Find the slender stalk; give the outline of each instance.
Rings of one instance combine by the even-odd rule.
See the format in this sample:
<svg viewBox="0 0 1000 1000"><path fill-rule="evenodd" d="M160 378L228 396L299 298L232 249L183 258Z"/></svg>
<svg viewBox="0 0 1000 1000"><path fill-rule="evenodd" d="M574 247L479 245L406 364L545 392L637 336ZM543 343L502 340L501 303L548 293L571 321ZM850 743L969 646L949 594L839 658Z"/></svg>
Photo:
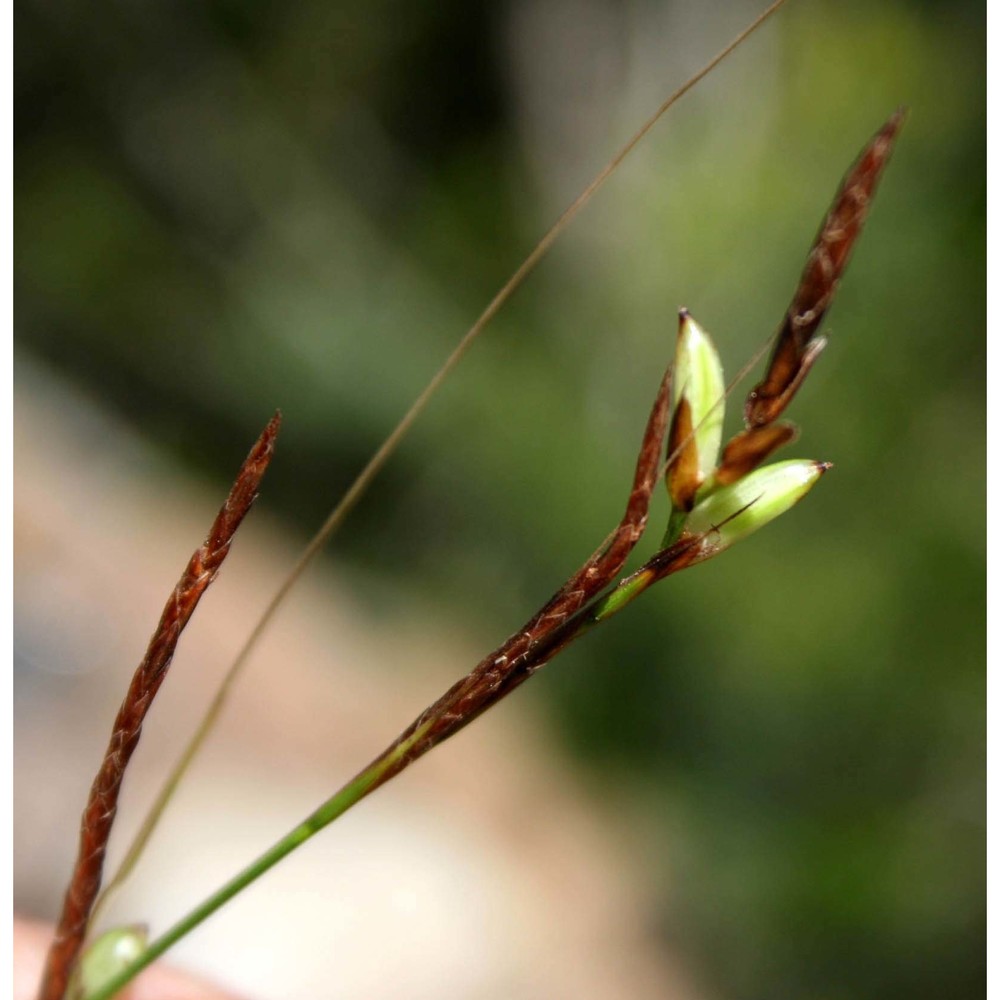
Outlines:
<svg viewBox="0 0 1000 1000"><path fill-rule="evenodd" d="M232 664L192 737L150 809L116 873L107 885L102 900L124 881L132 871L180 782L214 725L226 702L230 691L260 639L289 592L318 553L322 550L350 513L441 385L503 305L507 302L578 214L670 108L715 68L783 6L786 0L774 0L755 20L664 101L612 158L555 222L463 336L454 350L369 461L309 543L266 607Z"/></svg>
<svg viewBox="0 0 1000 1000"><path fill-rule="evenodd" d="M62 912L50 950L38 996L40 1000L62 1000L73 964L78 957L101 881L104 860L125 771L139 741L143 722L170 666L180 635L209 585L213 582L230 548L235 533L256 498L259 485L270 462L280 424L280 413L276 413L252 448L210 530L205 542L195 551L167 602L142 661L136 670L115 721L105 757L92 786L82 819L78 856L64 900Z"/></svg>
<svg viewBox="0 0 1000 1000"><path fill-rule="evenodd" d="M290 832L147 947L137 960L95 992L87 996L87 1000L108 1000L144 969L232 898L294 850L367 795L378 782L378 769L372 765L345 786Z"/></svg>

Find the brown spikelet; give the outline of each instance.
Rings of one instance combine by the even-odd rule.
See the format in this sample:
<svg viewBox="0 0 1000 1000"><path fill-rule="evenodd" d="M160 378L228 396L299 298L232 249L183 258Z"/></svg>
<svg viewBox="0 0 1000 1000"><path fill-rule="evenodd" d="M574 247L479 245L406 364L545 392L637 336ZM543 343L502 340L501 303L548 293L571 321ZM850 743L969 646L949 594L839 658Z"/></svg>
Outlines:
<svg viewBox="0 0 1000 1000"><path fill-rule="evenodd" d="M626 510L619 525L601 547L526 624L521 630L505 642L490 658L505 656L508 661L515 659L545 635L552 628L574 614L617 575L645 529L651 497L659 477L659 469L670 406L671 372L668 368L661 382L645 429Z"/></svg>
<svg viewBox="0 0 1000 1000"><path fill-rule="evenodd" d="M64 900L63 909L49 953L38 1000L63 1000L71 969L80 952L87 929L87 925L100 885L105 854L125 771L140 738L143 721L166 674L182 632L229 551L234 534L256 498L260 483L270 462L281 420L280 411L271 419L247 457L202 546L195 551L171 595L117 715L104 759L93 783L82 819L78 856Z"/></svg>
<svg viewBox="0 0 1000 1000"><path fill-rule="evenodd" d="M377 784L383 784L419 757L467 725L543 665L565 644L562 633L571 634L571 619L616 577L645 530L652 493L659 479L660 465L670 408L671 374L669 368L662 380L644 432L631 492L622 521L601 547L531 619L430 706L373 763L395 757L396 749L421 732L406 754L381 773Z"/></svg>
<svg viewBox="0 0 1000 1000"><path fill-rule="evenodd" d="M864 225L872 198L907 112L901 107L889 119L864 149L842 182L807 259L800 281L777 338L765 377L748 395L745 410L746 426L761 426L772 422L783 412L825 344L816 334L821 321L832 300L854 245Z"/></svg>

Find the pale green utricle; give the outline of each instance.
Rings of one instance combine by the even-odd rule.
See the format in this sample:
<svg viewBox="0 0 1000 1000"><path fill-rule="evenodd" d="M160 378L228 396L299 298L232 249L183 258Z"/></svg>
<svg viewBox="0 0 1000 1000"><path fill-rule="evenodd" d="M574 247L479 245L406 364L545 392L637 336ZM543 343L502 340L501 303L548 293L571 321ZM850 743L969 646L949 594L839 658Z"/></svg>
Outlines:
<svg viewBox="0 0 1000 1000"><path fill-rule="evenodd" d="M717 489L691 511L685 524L685 531L694 534L709 533L713 555L762 527L789 509L803 497L828 468L830 464L806 460L788 460L769 465L751 472L736 483Z"/></svg>
<svg viewBox="0 0 1000 1000"><path fill-rule="evenodd" d="M719 457L725 408L724 403L725 386L722 365L712 340L686 311L682 311L675 360L674 377L675 407L680 398L686 398L691 408L692 423L698 456L698 467L702 482L707 480L714 471Z"/></svg>

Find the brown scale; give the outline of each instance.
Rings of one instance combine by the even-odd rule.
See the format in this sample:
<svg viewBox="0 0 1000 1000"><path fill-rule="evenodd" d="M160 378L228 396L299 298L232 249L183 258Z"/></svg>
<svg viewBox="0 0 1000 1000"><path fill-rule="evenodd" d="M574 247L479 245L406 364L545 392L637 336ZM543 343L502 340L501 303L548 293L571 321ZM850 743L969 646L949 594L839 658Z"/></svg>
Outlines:
<svg viewBox="0 0 1000 1000"><path fill-rule="evenodd" d="M719 466L715 474L715 483L719 486L731 485L755 469L778 448L790 442L797 437L798 431L792 423L780 422L757 427L751 427L735 435L724 448Z"/></svg>

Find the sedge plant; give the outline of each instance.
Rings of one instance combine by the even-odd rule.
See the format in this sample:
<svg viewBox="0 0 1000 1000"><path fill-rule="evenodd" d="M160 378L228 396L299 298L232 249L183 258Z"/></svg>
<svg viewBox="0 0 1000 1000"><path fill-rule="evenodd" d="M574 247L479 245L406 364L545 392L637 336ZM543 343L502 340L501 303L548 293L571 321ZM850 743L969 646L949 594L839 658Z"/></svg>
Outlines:
<svg viewBox="0 0 1000 1000"><path fill-rule="evenodd" d="M826 343L818 331L867 216L869 205L905 115L900 109L878 131L847 174L820 229L783 322L775 336L766 374L746 399L743 429L722 446L726 388L721 363L711 339L682 308L674 357L660 382L641 441L633 481L622 519L598 549L526 623L425 710L374 760L263 854L155 940L137 926L113 930L84 947L100 887L104 855L126 765L137 744L146 712L170 664L181 630L227 554L236 529L253 502L273 452L281 415L274 416L249 454L204 544L195 552L170 598L120 712L81 826L81 847L39 994L40 1000L106 1000L230 899L358 802L500 701L567 646L620 611L656 582L718 555L795 506L830 467L829 463L800 458L765 464L773 453L797 435L794 426L780 419ZM341 521L426 400L422 395L417 404L327 521L249 639L237 667L302 569ZM662 482L669 506L659 550L634 572L622 575L627 561L646 529L651 504ZM510 292L502 291L469 333L476 335ZM672 102L668 100L617 158L618 162ZM142 840L125 861L127 872L142 848ZM605 176L601 176L580 197L587 200ZM514 274L514 288L531 267ZM557 236L566 214L551 231Z"/></svg>

